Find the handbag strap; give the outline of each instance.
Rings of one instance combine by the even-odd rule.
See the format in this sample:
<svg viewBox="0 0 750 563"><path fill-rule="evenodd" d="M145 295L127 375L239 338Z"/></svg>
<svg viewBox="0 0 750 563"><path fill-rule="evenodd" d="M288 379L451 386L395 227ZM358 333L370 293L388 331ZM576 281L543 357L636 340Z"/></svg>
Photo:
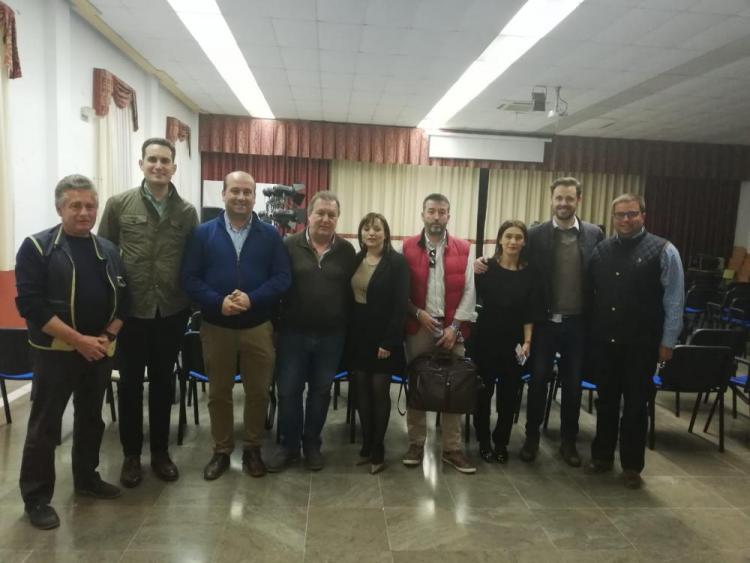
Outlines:
<svg viewBox="0 0 750 563"><path fill-rule="evenodd" d="M406 408L402 411L400 405L401 397L403 392L405 399L406 404L406 399L408 395L408 389L406 383L406 378L404 375L400 384L399 391L397 399L397 409L398 413L402 416L406 416Z"/></svg>

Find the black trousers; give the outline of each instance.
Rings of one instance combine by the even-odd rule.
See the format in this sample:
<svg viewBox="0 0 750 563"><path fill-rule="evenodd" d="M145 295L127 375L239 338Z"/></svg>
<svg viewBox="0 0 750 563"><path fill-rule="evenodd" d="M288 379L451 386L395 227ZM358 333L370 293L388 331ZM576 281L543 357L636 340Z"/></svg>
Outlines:
<svg viewBox="0 0 750 563"><path fill-rule="evenodd" d="M482 444L488 444L490 440L490 424L492 400L497 380L499 396L499 409L497 421L491 437L496 446L507 446L510 438L521 382L522 369L516 361L514 353L510 347L508 352L497 359L496 363L486 364L482 362L478 364L478 371L484 382L484 389L480 391L477 400L473 421L477 439Z"/></svg>
<svg viewBox="0 0 750 563"><path fill-rule="evenodd" d="M593 353L598 397L596 401L597 417L596 434L591 450L593 459L609 462L614 460L614 454L619 435L620 458L622 468L639 472L643 469L648 421L648 402L653 393L653 378L658 357L658 346L627 345L603 343L597 345ZM623 401L622 416L620 410L621 397Z"/></svg>
<svg viewBox="0 0 750 563"><path fill-rule="evenodd" d="M76 352L66 352L33 350L33 366L34 374L32 393L33 398L23 453L19 483L23 499L26 504L37 503L49 503L53 496L56 476L54 458L55 447L61 442L61 424L63 415L71 394L73 395L74 415L72 465L75 488L84 487L97 477L96 469L99 463L99 452L105 425L101 414L104 395L111 375L112 361L108 358L93 362L89 362Z"/></svg>
<svg viewBox="0 0 750 563"><path fill-rule="evenodd" d="M167 452L168 448L171 410L173 399L173 377L176 358L186 326L188 314L186 310L175 315L150 319L128 318L119 334L117 362L120 378L118 391L120 415L119 426L124 455L141 455L143 439L143 392L144 370L148 369L149 388L148 401L150 449L152 453Z"/></svg>

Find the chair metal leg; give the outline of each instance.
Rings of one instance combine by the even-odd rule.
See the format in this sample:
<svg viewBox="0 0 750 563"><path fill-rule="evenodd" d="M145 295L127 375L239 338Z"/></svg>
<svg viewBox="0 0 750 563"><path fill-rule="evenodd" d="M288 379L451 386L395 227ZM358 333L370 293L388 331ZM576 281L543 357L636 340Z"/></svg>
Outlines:
<svg viewBox="0 0 750 563"><path fill-rule="evenodd" d="M268 405L266 418L265 423L265 429L269 430L273 427L277 405L277 400L275 392L275 388L272 383L269 390L269 401Z"/></svg>
<svg viewBox="0 0 750 563"><path fill-rule="evenodd" d="M194 425L199 425L198 399L198 395L197 386L196 382L192 382L193 399L194 421Z"/></svg>
<svg viewBox="0 0 750 563"><path fill-rule="evenodd" d="M4 379L0 378L0 393L2 396L4 407L6 423L11 425L12 421L7 393L6 385Z"/></svg>
<svg viewBox="0 0 750 563"><path fill-rule="evenodd" d="M338 397L340 394L340 382L341 381L338 380L334 381L333 402L333 410L337 410L338 406Z"/></svg>
<svg viewBox="0 0 750 563"><path fill-rule="evenodd" d="M732 389L732 415L735 420L737 417L737 394L736 390L733 386Z"/></svg>
<svg viewBox="0 0 750 563"><path fill-rule="evenodd" d="M108 387L106 391L106 399L110 406L110 409L112 422L116 422L117 418L115 406L114 393L113 384L110 378Z"/></svg>
<svg viewBox="0 0 750 563"><path fill-rule="evenodd" d="M526 385L522 384L519 389L516 405L514 419L514 424L518 423L522 401L523 395L523 391L525 386ZM500 407L499 402L500 402L499 393L499 383L496 392L496 404L497 402L496 408L498 413L500 411Z"/></svg>
<svg viewBox="0 0 750 563"><path fill-rule="evenodd" d="M720 397L719 404L719 452L724 452L724 389L717 392Z"/></svg>
<svg viewBox="0 0 750 563"><path fill-rule="evenodd" d="M179 383L179 395L180 393L179 402L178 429L177 444L182 446L183 442L186 424L186 401L187 387L186 382L183 376L180 376L178 381Z"/></svg>
<svg viewBox="0 0 750 563"><path fill-rule="evenodd" d="M702 392L697 395L692 412L692 414L689 425L688 430L689 433L692 433L699 408L701 399L703 393Z"/></svg>
<svg viewBox="0 0 750 563"><path fill-rule="evenodd" d="M593 414L593 390L589 390L588 405L588 410L589 414Z"/></svg>
<svg viewBox="0 0 750 563"><path fill-rule="evenodd" d="M649 402L649 414L650 412L649 421L649 449L654 450L655 448L655 399L656 391L654 391Z"/></svg>
<svg viewBox="0 0 750 563"><path fill-rule="evenodd" d="M542 426L544 430L547 430L548 426L552 403L556 398L559 387L559 379L556 377L554 377L552 382L550 382L547 397L545 408L545 412Z"/></svg>
<svg viewBox="0 0 750 563"><path fill-rule="evenodd" d="M352 391L350 382L347 397L347 414L350 430L350 443L356 443L356 417L357 409L356 400Z"/></svg>
<svg viewBox="0 0 750 563"><path fill-rule="evenodd" d="M709 414L705 424L703 432L707 433L718 403L720 399L719 394L721 393L717 393L716 399L715 399L709 412Z"/></svg>
<svg viewBox="0 0 750 563"><path fill-rule="evenodd" d="M675 395L675 415L676 417L680 417L680 392L676 390Z"/></svg>
<svg viewBox="0 0 750 563"><path fill-rule="evenodd" d="M464 441L467 445L468 444L470 443L470 416L467 412L467 414L465 414L464 429Z"/></svg>

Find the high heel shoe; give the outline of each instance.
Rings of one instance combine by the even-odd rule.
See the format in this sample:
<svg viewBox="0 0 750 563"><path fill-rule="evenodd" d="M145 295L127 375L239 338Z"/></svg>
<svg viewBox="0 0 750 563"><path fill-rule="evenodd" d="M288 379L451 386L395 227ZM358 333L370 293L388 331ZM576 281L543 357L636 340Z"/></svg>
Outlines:
<svg viewBox="0 0 750 563"><path fill-rule="evenodd" d="M488 442L487 443L480 444L479 453L480 457L487 463L493 463L495 460L495 454Z"/></svg>
<svg viewBox="0 0 750 563"><path fill-rule="evenodd" d="M494 458L497 462L501 464L507 464L509 457L507 446L496 446L494 453Z"/></svg>

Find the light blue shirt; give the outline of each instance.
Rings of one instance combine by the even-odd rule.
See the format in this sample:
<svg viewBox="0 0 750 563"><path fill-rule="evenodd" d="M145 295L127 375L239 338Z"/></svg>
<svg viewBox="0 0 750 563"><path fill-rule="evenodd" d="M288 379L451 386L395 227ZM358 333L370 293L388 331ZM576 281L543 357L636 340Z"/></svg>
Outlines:
<svg viewBox="0 0 750 563"><path fill-rule="evenodd" d="M224 212L224 220L227 232L229 235L235 248L238 259L239 257L243 246L248 236L252 221L252 215L244 226L238 230L234 228Z"/></svg>
<svg viewBox="0 0 750 563"><path fill-rule="evenodd" d="M664 322L661 345L670 348L674 348L682 331L684 307L684 272L679 252L673 244L667 242L660 257L661 271L660 279L664 290L663 298Z"/></svg>

